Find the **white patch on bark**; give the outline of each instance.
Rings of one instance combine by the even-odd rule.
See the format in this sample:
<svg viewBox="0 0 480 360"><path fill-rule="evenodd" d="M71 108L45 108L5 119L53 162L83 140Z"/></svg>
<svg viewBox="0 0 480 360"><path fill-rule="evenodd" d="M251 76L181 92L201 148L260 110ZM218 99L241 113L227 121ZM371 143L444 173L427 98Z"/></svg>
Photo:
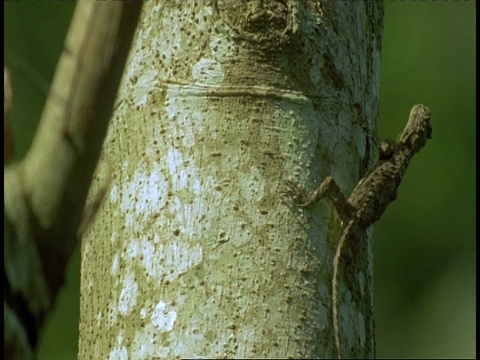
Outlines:
<svg viewBox="0 0 480 360"><path fill-rule="evenodd" d="M153 86L157 81L158 76L158 71L155 71L153 67L148 68L144 68L141 77L138 78L136 85L133 89L131 98L135 101L133 106L143 106L147 104L148 98L148 94Z"/></svg>
<svg viewBox="0 0 480 360"><path fill-rule="evenodd" d="M123 284L121 294L120 294L118 306L119 312L125 315L136 305L138 293L138 283L135 281L133 273L126 275Z"/></svg>
<svg viewBox="0 0 480 360"><path fill-rule="evenodd" d="M154 239L150 240L145 236L138 240L134 240L130 242L126 252L127 257L133 259L140 256L140 261L149 276L153 278L158 278L164 276L167 281L174 281L182 274L201 263L203 259L203 248L198 244L190 244L180 240L174 239L166 245L160 243L160 239L158 235L154 235ZM137 292L138 286L132 276L125 278L122 295L128 285ZM115 257L112 267L112 272L118 271L118 259ZM127 298L121 303L126 305ZM172 254L166 258L165 254Z"/></svg>
<svg viewBox="0 0 480 360"><path fill-rule="evenodd" d="M222 68L220 64L215 61L211 59L202 58L195 64L192 70L192 76L196 83L204 85L214 85L221 84L224 79L224 73Z"/></svg>
<svg viewBox="0 0 480 360"><path fill-rule="evenodd" d="M109 356L109 360L128 360L128 354L127 350L125 346L121 346L123 347L112 349Z"/></svg>
<svg viewBox="0 0 480 360"><path fill-rule="evenodd" d="M158 331L157 329L148 327L148 329L136 331L135 336L129 348L131 354L131 358L138 359L161 359L172 358L173 354L172 355L173 350L171 346L163 346L157 343L152 343L152 339Z"/></svg>
<svg viewBox="0 0 480 360"><path fill-rule="evenodd" d="M119 265L119 255L117 254L114 258L112 265L112 270L111 268L112 274L112 275L116 275L118 271Z"/></svg>
<svg viewBox="0 0 480 360"><path fill-rule="evenodd" d="M163 332L171 331L172 330L177 317L177 313L175 309L168 307L164 301L160 301L156 306L153 313L151 317L152 324L159 328L160 331Z"/></svg>

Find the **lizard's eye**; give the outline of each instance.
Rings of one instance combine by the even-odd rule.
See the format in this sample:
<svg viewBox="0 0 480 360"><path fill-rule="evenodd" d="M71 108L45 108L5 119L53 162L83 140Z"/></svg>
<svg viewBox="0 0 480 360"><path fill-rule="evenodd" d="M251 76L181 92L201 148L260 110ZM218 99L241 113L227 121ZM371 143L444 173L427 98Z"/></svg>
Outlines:
<svg viewBox="0 0 480 360"><path fill-rule="evenodd" d="M430 115L430 109L427 107L423 107L422 110L422 114L424 117L428 117L429 119Z"/></svg>

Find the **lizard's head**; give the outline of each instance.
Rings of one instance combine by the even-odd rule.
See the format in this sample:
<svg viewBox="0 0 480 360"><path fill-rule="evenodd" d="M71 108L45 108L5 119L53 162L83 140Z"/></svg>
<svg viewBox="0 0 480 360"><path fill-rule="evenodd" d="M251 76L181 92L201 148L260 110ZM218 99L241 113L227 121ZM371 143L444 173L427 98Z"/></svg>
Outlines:
<svg viewBox="0 0 480 360"><path fill-rule="evenodd" d="M408 122L402 133L400 141L411 149L415 153L425 146L427 140L432 137L432 129L430 121L431 115L430 108L421 104L417 104L412 108Z"/></svg>

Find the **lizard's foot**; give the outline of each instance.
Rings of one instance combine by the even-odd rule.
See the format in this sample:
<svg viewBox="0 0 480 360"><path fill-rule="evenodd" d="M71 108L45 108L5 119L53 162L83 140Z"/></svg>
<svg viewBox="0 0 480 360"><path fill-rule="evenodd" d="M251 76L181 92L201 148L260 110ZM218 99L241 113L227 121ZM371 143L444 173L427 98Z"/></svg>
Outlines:
<svg viewBox="0 0 480 360"><path fill-rule="evenodd" d="M282 195L290 197L297 203L303 204L305 201L305 191L297 185L291 181L287 180L286 182L285 180L285 186L283 190L281 192Z"/></svg>

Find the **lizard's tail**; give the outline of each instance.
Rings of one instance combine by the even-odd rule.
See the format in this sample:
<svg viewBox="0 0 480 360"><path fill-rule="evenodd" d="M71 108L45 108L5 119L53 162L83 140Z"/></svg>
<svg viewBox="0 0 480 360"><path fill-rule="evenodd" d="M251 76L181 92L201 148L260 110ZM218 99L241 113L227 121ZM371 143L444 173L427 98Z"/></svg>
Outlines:
<svg viewBox="0 0 480 360"><path fill-rule="evenodd" d="M335 346L337 350L338 359L341 359L340 336L340 332L338 312L339 305L338 301L339 287L339 274L340 262L343 251L349 234L353 225L352 220L341 232L338 244L336 250L333 262L332 290L332 313L333 323L335 342Z"/></svg>

